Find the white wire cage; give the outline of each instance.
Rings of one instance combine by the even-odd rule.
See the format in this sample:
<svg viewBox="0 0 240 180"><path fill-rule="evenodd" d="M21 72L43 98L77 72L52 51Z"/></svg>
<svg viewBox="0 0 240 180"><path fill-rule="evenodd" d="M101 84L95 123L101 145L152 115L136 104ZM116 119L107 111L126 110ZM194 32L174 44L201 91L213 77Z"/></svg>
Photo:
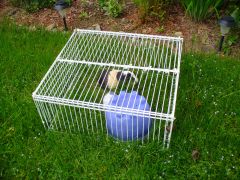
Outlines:
<svg viewBox="0 0 240 180"><path fill-rule="evenodd" d="M127 140L134 140L133 133L141 134L142 129L138 130L140 124L147 127L147 133L141 136L137 136L137 140L146 141L155 141L162 142L164 147L169 147L170 140L172 132L176 102L179 77L182 46L183 39L179 37L172 37L115 32L75 29L72 35L36 89L33 93L33 99L43 124L46 129L90 134L103 133L112 135L111 128L119 129L118 133L123 137L125 132L127 135ZM138 83L134 84L125 79L123 83L119 83L115 89L101 88L98 82L104 71L109 71L114 70L131 72L138 78ZM122 102L125 97L133 92L135 92L147 102L148 108L143 108L128 106L129 104L134 105L136 98L129 99L125 106L118 104L103 104L104 97L110 92L118 97L116 101ZM107 124L107 113L110 113L110 119L115 115L111 113L118 113L120 121L120 126L114 123ZM123 124L127 116L131 123ZM147 125L139 119L147 119ZM125 96L117 96L123 92L125 92ZM127 131L122 130L127 127Z"/></svg>

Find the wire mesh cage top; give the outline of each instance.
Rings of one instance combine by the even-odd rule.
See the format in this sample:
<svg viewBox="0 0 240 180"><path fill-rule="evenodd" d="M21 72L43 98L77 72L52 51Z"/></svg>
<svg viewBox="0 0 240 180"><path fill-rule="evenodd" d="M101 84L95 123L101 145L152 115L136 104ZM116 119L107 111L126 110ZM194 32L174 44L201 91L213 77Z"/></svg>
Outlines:
<svg viewBox="0 0 240 180"><path fill-rule="evenodd" d="M33 99L45 102L57 103L63 105L86 108L103 111L107 110L112 112L120 110L127 114L143 115L150 118L172 120L174 119L174 114L179 76L182 45L182 38L126 33L100 31L84 30L76 29L50 68L33 94ZM130 92L135 91L145 97L150 107L148 110L138 109L109 105L103 105L104 96L110 91L107 87L101 88L98 82L104 71L114 71L122 72L125 71L133 73L139 82L133 84L131 80L125 79L112 90L116 95L123 91Z"/></svg>

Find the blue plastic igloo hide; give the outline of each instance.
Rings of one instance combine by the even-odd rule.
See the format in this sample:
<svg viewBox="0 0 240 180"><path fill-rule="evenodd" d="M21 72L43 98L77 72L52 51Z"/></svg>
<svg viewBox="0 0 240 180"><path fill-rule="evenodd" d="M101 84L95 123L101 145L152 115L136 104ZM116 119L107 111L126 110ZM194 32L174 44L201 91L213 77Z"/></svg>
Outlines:
<svg viewBox="0 0 240 180"><path fill-rule="evenodd" d="M137 116L133 115L125 114L121 111L115 112L106 111L106 123L107 129L109 134L115 138L117 138L124 141L131 140L136 140L141 138L148 134L150 130L151 126L151 120L150 118L139 115ZM104 104L108 105L128 108L141 110L148 111L150 110L150 107L145 98L137 93L136 91L132 91L131 93L128 93L124 91L121 91L119 95L117 95L111 92L107 94L105 99Z"/></svg>

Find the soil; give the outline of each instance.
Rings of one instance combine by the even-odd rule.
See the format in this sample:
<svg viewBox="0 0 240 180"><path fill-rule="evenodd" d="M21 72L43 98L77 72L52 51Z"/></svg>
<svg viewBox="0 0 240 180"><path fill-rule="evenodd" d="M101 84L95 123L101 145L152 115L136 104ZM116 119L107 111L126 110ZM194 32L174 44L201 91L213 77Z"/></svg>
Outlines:
<svg viewBox="0 0 240 180"><path fill-rule="evenodd" d="M124 6L124 11L119 18L111 18L99 7L96 0L75 0L70 8L67 9L67 24L70 31L76 28L85 29L93 29L97 26L100 26L101 30L112 31L119 31L149 34L153 34L173 36L182 36L184 39L184 51L203 52L216 52L217 46L220 36L219 27L216 19L209 19L205 22L201 23L192 21L189 17L185 15L184 9L179 5L175 5L170 8L165 10L166 13L162 21L154 17L148 17L144 22L139 18L140 16L138 9L132 0L126 0ZM0 17L8 17L20 25L26 25L33 29L37 27L45 27L50 30L56 29L63 30L63 22L58 13L52 8L46 8L34 13L29 13L22 9L14 7L6 0L0 0ZM234 51L233 55L239 55L239 50ZM239 44L238 47L234 49L239 49Z"/></svg>

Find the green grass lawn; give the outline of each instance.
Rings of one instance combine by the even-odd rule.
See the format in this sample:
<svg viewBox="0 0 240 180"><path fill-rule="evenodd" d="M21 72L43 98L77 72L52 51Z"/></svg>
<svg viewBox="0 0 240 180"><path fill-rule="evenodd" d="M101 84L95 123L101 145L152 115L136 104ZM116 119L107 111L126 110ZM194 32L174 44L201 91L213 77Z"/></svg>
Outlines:
<svg viewBox="0 0 240 180"><path fill-rule="evenodd" d="M182 55L181 73L176 112L176 119L169 150L161 148L158 143L147 143L139 146L134 143L118 143L102 137L53 132L47 132L42 125L31 95L69 37L70 33L48 32L42 30L30 31L24 28L14 26L5 22L0 25L0 126L0 177L36 178L45 179L88 178L108 178L112 177L121 178L191 178L230 178L236 179L240 177L240 59L223 58L216 55L204 55L187 53ZM192 150L198 150L201 156L196 160L192 159Z"/></svg>

